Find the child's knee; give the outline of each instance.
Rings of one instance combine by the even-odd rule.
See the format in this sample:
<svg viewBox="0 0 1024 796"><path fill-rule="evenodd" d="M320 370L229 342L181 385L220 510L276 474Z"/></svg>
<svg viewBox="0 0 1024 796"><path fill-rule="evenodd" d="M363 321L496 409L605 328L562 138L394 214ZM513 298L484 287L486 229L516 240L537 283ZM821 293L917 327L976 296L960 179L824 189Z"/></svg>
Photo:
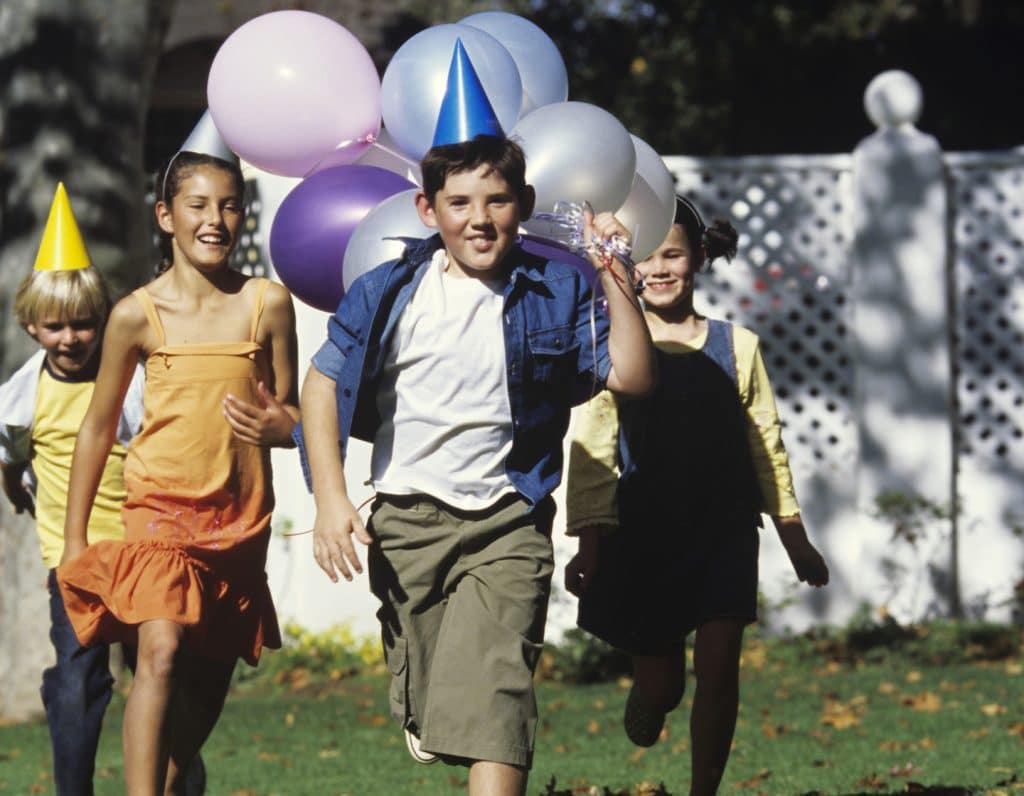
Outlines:
<svg viewBox="0 0 1024 796"><path fill-rule="evenodd" d="M162 633L151 637L139 645L136 677L163 679L170 679L176 675L178 658L181 648L181 637L172 633Z"/></svg>

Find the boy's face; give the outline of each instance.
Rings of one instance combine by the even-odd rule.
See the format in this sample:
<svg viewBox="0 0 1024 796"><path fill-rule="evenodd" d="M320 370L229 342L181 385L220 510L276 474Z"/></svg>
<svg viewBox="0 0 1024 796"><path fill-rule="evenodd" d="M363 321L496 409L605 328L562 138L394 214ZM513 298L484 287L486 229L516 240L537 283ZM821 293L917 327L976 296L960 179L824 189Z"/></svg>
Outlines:
<svg viewBox="0 0 1024 796"><path fill-rule="evenodd" d="M449 175L442 189L437 192L432 204L423 192L417 195L416 202L420 217L424 224L439 231L449 256L451 271L455 276L492 279L502 276L505 256L516 241L520 222L532 208L522 206L515 191L501 174L485 163L473 171L457 172Z"/></svg>
<svg viewBox="0 0 1024 796"><path fill-rule="evenodd" d="M48 362L55 373L63 377L74 377L90 365L99 343L99 325L94 318L71 319L65 320L47 315L35 323L28 324L26 329L44 348Z"/></svg>

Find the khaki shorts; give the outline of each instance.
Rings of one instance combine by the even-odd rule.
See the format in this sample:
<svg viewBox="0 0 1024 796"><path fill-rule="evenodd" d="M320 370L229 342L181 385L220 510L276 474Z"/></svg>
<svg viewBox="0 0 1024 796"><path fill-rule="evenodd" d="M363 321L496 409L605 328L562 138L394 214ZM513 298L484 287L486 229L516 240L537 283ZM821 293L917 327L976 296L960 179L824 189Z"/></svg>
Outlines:
<svg viewBox="0 0 1024 796"><path fill-rule="evenodd" d="M531 764L537 718L532 676L541 652L553 564L550 533L554 510L550 498L529 513L529 505L518 495L510 495L484 511L462 511L425 496L380 496L376 500L369 527L376 541L370 548L369 573L371 588L382 604L379 611L385 655L392 676L390 699L392 713L402 726L420 734L421 748L457 762L484 760L526 767Z"/></svg>

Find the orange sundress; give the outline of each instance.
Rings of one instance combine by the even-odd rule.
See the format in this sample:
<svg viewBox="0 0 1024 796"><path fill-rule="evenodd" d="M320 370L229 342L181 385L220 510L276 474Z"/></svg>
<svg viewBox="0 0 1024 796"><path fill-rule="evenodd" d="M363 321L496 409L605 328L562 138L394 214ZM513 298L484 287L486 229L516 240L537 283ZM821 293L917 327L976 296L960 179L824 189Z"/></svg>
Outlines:
<svg viewBox="0 0 1024 796"><path fill-rule="evenodd" d="M257 405L256 383L267 378L266 354L255 339L269 281L260 278L248 342L167 345L164 329L149 293L142 287L133 292L162 343L146 360L143 427L128 449L124 472L127 496L122 512L126 528L125 541L100 541L57 570L57 577L74 631L83 645L98 641L137 643L138 624L149 620L168 619L188 627L184 643L194 653L227 661L240 657L255 665L263 647L280 648L280 634L265 571L273 504L269 449L236 440L223 414L222 402L228 392Z"/></svg>

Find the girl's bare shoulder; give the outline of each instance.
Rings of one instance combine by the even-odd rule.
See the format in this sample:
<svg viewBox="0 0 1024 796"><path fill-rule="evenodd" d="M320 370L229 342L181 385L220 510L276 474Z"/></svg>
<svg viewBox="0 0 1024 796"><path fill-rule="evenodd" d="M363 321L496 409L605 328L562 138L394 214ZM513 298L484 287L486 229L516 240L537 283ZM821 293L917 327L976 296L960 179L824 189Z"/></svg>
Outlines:
<svg viewBox="0 0 1024 796"><path fill-rule="evenodd" d="M148 321L141 299L132 292L120 299L115 305L110 314L108 321L108 328L115 327L122 331L142 330L146 328Z"/></svg>

